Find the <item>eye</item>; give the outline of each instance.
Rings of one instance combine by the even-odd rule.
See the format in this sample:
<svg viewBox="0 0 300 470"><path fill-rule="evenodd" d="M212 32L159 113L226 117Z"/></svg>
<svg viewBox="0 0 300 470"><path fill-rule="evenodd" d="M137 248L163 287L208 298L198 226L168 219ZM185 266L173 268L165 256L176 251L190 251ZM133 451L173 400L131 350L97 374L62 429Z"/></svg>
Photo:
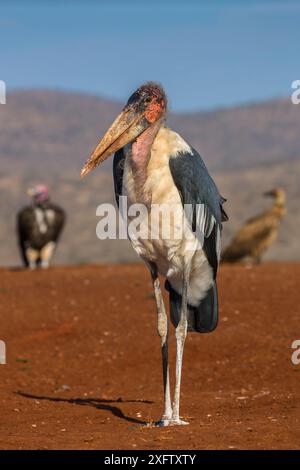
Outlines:
<svg viewBox="0 0 300 470"><path fill-rule="evenodd" d="M150 103L152 100L152 98L150 97L146 97L144 101L146 103Z"/></svg>

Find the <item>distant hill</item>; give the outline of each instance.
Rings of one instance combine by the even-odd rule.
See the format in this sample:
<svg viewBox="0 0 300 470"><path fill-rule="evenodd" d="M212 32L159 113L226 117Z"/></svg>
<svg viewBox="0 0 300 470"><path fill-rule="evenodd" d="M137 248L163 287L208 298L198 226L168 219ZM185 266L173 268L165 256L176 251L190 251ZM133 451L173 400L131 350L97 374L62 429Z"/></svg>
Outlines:
<svg viewBox="0 0 300 470"><path fill-rule="evenodd" d="M95 230L97 220L94 212L99 203L113 201L112 180L109 163L80 182L79 175L80 168L99 139L121 108L123 104L97 97L57 91L32 91L11 92L7 98L7 105L0 105L0 216L0 264L17 264L19 260L14 236L15 215L20 206L27 202L25 192L27 187L34 182L43 181L49 184L54 199L66 208L69 216L67 228L55 261L67 263L73 262L128 261L137 259L125 242L101 242L96 239ZM244 220L269 204L261 198L261 192L275 185L280 185L286 188L289 196L288 205L289 212L282 227L279 240L268 253L268 258L279 259L300 259L297 233L300 228L299 197L300 163L300 106L292 105L290 100L274 100L235 108L188 114L171 114L168 122L170 126L182 134L201 154L220 188L221 193L228 199L227 208L231 219L224 229L225 241Z"/></svg>
<svg viewBox="0 0 300 470"><path fill-rule="evenodd" d="M4 159L26 161L26 164L42 162L48 166L60 166L63 159L64 165L70 164L72 168L80 166L97 140L103 133L124 104L92 96L52 91L17 91L8 95L7 105L0 107L0 162ZM241 168L247 168L267 163L274 163L296 159L300 154L299 134L300 122L300 106L292 105L290 100L276 100L237 108L198 113L171 115L168 121L170 126L182 133L189 142L197 148L204 157L212 170L220 171Z"/></svg>

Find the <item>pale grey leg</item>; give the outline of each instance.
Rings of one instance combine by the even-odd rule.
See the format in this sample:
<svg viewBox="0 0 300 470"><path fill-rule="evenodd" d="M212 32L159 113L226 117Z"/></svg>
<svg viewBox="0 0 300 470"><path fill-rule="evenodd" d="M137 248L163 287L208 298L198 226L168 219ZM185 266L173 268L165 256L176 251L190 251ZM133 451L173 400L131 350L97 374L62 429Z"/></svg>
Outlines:
<svg viewBox="0 0 300 470"><path fill-rule="evenodd" d="M29 247L27 248L26 249L26 257L28 261L29 267L31 270L35 270L37 267L37 263L39 256L39 251L34 249L30 247Z"/></svg>
<svg viewBox="0 0 300 470"><path fill-rule="evenodd" d="M181 307L181 314L179 322L176 328L176 377L172 420L170 424L177 425L188 424L188 423L180 419L179 409L180 403L180 390L181 382L182 366L184 346L186 336L187 332L187 293L189 281L190 266L188 265L184 267L183 278L182 302Z"/></svg>
<svg viewBox="0 0 300 470"><path fill-rule="evenodd" d="M168 318L166 313L162 294L156 266L152 264L150 267L157 308L158 318L158 333L161 339L162 357L163 376L164 396L164 412L161 420L156 424L159 426L167 426L172 417L172 410L170 394L169 369L168 356Z"/></svg>
<svg viewBox="0 0 300 470"><path fill-rule="evenodd" d="M52 242L48 242L42 249L40 253L41 261L41 266L43 269L47 269L49 267L51 258L52 258L56 246L55 242L51 241Z"/></svg>

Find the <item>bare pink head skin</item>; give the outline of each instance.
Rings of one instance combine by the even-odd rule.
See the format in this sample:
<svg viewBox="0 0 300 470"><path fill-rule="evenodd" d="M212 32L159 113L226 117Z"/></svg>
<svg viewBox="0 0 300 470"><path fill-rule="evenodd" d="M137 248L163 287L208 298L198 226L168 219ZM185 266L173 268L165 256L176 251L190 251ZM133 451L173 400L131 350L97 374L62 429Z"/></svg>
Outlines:
<svg viewBox="0 0 300 470"><path fill-rule="evenodd" d="M43 184L38 184L28 190L28 194L32 199L34 203L40 204L48 200L49 198L49 191L47 185Z"/></svg>
<svg viewBox="0 0 300 470"><path fill-rule="evenodd" d="M136 161L143 155L145 149L154 138L161 121L165 118L167 107L167 98L161 86L153 82L147 82L137 89L131 96L122 111L107 131L91 154L88 160L81 171L81 176L84 176L121 148L125 147L127 144L137 142L134 149L134 157Z"/></svg>

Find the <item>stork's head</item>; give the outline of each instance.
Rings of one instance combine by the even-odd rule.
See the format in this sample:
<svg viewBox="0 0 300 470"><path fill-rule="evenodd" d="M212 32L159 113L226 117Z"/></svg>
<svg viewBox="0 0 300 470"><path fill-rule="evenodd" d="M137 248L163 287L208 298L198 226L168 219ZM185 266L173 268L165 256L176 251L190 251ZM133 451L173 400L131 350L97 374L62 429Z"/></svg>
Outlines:
<svg viewBox="0 0 300 470"><path fill-rule="evenodd" d="M44 184L38 184L38 185L31 187L27 190L27 194L32 198L33 202L37 204L41 204L45 202L49 199L49 194L48 187Z"/></svg>
<svg viewBox="0 0 300 470"><path fill-rule="evenodd" d="M160 85L152 82L148 82L143 85L134 92L130 97L126 105L121 113L116 119L100 141L92 153L89 159L86 163L81 172L81 176L85 176L88 172L97 166L118 150L133 141L149 127L158 121L163 120L166 114L167 104L167 99L164 91Z"/></svg>

